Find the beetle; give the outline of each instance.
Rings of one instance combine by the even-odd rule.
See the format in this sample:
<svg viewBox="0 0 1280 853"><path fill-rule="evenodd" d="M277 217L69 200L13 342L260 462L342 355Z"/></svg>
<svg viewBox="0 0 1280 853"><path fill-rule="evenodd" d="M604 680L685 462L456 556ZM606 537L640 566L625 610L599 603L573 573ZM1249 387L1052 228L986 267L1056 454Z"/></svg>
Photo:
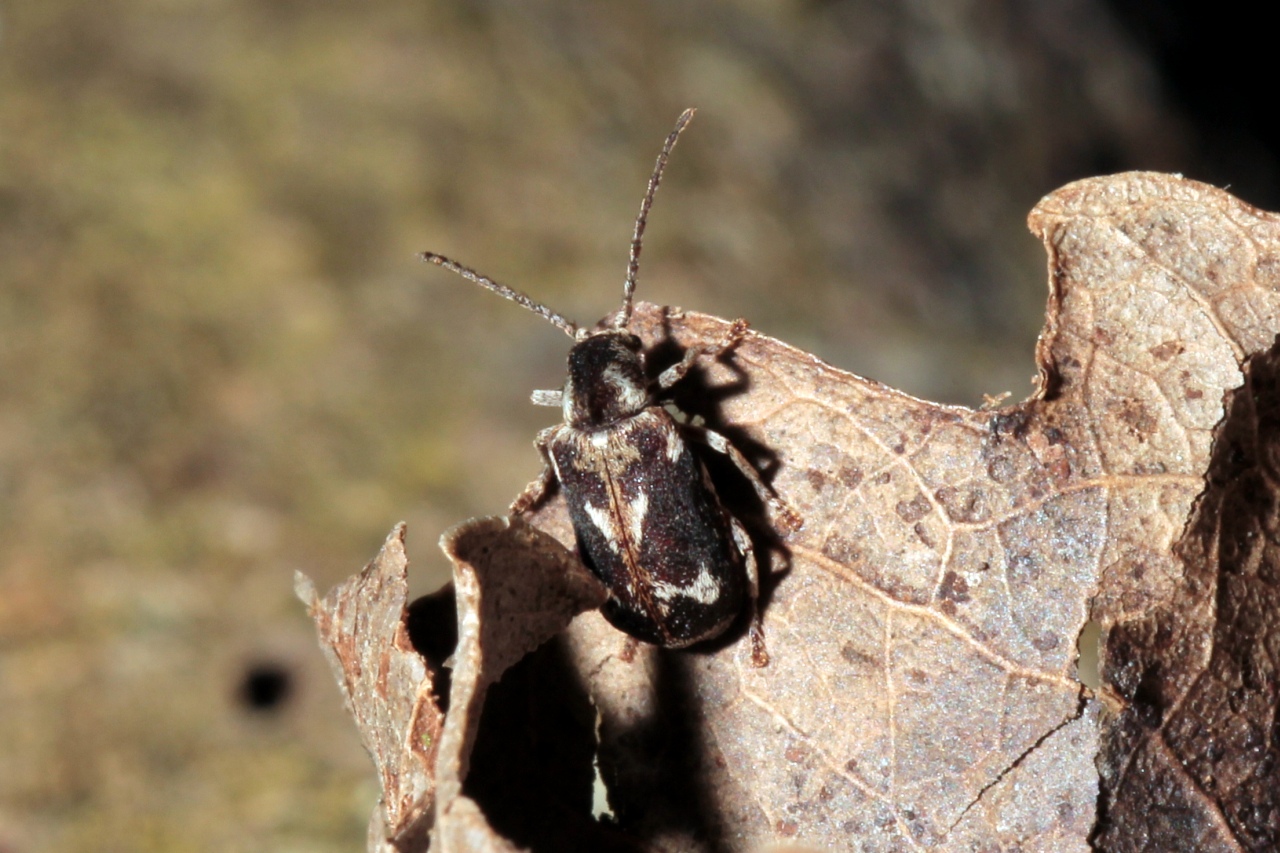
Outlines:
<svg viewBox="0 0 1280 853"><path fill-rule="evenodd" d="M581 559L610 591L602 613L611 624L639 640L669 648L681 648L719 636L749 606L753 662L760 667L768 662L758 610L759 570L752 542L741 522L723 507L705 467L684 439L690 437L728 457L777 516L784 530L797 530L803 521L765 485L752 465L726 438L711 430L677 422L660 401L700 358L717 359L735 347L749 331L745 320L735 321L721 341L691 348L650 385L641 340L629 330L643 235L648 215L670 153L694 112L686 109L666 139L650 179L635 225L620 311L602 328L584 329L533 299L434 252L419 256L535 312L575 340L568 356L567 378L562 389L532 392L533 404L562 407L563 423L539 432L535 444L545 463L541 474L511 503L510 514L519 516L536 506L556 480L566 499Z"/></svg>

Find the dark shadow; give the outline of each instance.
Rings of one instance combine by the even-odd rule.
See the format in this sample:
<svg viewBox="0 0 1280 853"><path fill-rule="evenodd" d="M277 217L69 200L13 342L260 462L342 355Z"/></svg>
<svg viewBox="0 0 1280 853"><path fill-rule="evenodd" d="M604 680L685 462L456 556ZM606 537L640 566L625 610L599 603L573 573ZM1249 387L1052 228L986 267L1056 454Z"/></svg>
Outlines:
<svg viewBox="0 0 1280 853"><path fill-rule="evenodd" d="M1260 98L1266 98L1256 81L1268 80L1273 71L1274 35L1265 23L1264 7L1199 3L1188 0L1104 0L1106 6L1145 55L1159 79L1161 93L1190 125L1191 159L1185 169L1196 178L1220 186L1228 186L1234 194L1269 210L1280 206L1280 122L1272 109L1259 109Z"/></svg>
<svg viewBox="0 0 1280 853"><path fill-rule="evenodd" d="M452 670L443 664L453 654L457 644L457 624L455 591L452 583L447 583L436 591L418 598L409 605L406 617L406 626L412 646L426 661L433 675L433 693L438 701L441 712L447 712L449 706Z"/></svg>
<svg viewBox="0 0 1280 853"><path fill-rule="evenodd" d="M592 811L595 770L595 709L572 668L561 639L553 639L512 667L488 692L463 792L478 803L493 828L518 846L542 853L565 851L640 852L639 845L613 827L593 820Z"/></svg>
<svg viewBox="0 0 1280 853"><path fill-rule="evenodd" d="M1092 842L1097 850L1187 849L1188 839L1224 838L1246 850L1280 850L1280 730L1274 710L1280 705L1280 686L1273 650L1277 639L1276 614L1280 612L1280 374L1280 344L1247 359L1244 385L1226 394L1227 414L1216 430L1204 489L1174 550L1185 571L1176 586L1145 612L1115 623L1106 634L1101 663L1101 683L1119 707L1103 734L1100 760L1099 818Z"/></svg>
<svg viewBox="0 0 1280 853"><path fill-rule="evenodd" d="M618 828L645 843L676 832L697 842L693 849L707 853L726 853L730 849L711 785L716 776L723 773L701 734L703 714L689 670L689 660L683 653L659 649L654 684L654 714L632 728L619 731L603 730L599 761Z"/></svg>

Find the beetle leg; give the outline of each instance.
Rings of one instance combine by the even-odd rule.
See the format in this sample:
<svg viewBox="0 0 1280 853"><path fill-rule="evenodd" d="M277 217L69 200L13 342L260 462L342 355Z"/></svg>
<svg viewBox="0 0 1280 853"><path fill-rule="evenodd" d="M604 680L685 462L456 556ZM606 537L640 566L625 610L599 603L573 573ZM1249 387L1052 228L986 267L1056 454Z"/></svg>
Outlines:
<svg viewBox="0 0 1280 853"><path fill-rule="evenodd" d="M531 392L531 401L534 405L560 408L563 404L563 389L552 389L550 390L535 390Z"/></svg>
<svg viewBox="0 0 1280 853"><path fill-rule="evenodd" d="M749 323L744 319L738 319L732 323L722 340L715 344L692 347L685 352L681 361L664 370L657 380L658 391L667 391L685 376L699 357L707 357L713 360L717 359L740 342L749 330Z"/></svg>
<svg viewBox="0 0 1280 853"><path fill-rule="evenodd" d="M556 473L549 454L548 444L551 434L557 427L553 427L538 433L534 443L542 458L544 465L543 469L537 478L529 483L524 490L512 503L509 508L509 516L522 515L542 501L551 482L556 479Z"/></svg>
<svg viewBox="0 0 1280 853"><path fill-rule="evenodd" d="M738 519L726 513L734 541L743 560L748 586L747 592L749 600L750 635L752 648L752 663L757 668L766 666L770 660L766 647L758 601L759 597L759 570L754 547L746 530Z"/></svg>
<svg viewBox="0 0 1280 853"><path fill-rule="evenodd" d="M763 481L754 467L725 437L709 429L685 424L682 428L687 432L691 432L706 445L729 458L742 474L748 479L760 498L777 518L778 526L787 533L799 530L804 524L803 518L793 509L775 494Z"/></svg>

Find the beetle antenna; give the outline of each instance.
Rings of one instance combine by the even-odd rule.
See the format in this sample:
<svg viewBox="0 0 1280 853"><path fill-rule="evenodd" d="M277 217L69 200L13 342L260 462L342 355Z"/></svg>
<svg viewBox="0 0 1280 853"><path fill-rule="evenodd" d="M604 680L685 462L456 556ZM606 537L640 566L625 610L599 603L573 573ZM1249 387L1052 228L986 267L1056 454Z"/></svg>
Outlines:
<svg viewBox="0 0 1280 853"><path fill-rule="evenodd" d="M499 283L483 275L444 256L431 252L424 252L419 255L421 260L435 264L457 274L522 306L547 320L576 340L580 338L580 331L578 326L550 308L532 299L523 293Z"/></svg>
<svg viewBox="0 0 1280 853"><path fill-rule="evenodd" d="M616 328L626 328L629 324L632 312L633 295L635 290L642 244L642 239L650 209L668 159L681 133L694 116L695 110L691 108L685 110L678 119L674 128L668 136L658 157L636 220L624 288L622 308L617 321L612 325Z"/></svg>

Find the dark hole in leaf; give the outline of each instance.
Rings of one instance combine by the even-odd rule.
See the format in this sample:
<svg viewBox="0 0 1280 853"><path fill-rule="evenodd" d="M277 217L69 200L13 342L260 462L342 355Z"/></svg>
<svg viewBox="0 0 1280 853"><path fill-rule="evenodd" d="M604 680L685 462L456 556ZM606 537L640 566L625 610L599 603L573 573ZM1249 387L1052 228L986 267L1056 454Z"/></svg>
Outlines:
<svg viewBox="0 0 1280 853"><path fill-rule="evenodd" d="M1096 691L1100 688L1099 663L1099 645L1101 641L1101 626L1096 620L1088 620L1082 629L1079 635L1077 643L1077 678L1090 689Z"/></svg>

